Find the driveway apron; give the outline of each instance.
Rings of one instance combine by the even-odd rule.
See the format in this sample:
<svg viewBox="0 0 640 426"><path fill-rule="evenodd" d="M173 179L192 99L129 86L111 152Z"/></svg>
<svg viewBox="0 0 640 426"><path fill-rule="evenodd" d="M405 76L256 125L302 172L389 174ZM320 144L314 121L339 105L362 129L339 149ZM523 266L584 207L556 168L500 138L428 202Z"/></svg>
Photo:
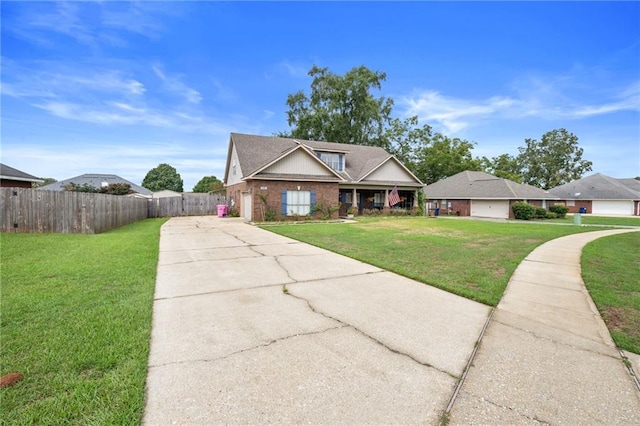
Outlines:
<svg viewBox="0 0 640 426"><path fill-rule="evenodd" d="M450 424L555 424L592 425L597 424L640 425L640 393L582 281L580 259L583 246L598 238L631 230L591 232L567 236L550 241L538 247L519 265L511 278L504 295L494 313L450 415Z"/></svg>
<svg viewBox="0 0 640 426"><path fill-rule="evenodd" d="M171 219L162 227L154 306L144 425L183 424L434 424L439 422L488 317L490 308L349 258L265 231L234 218L183 217ZM347 224L335 224L336 233Z"/></svg>

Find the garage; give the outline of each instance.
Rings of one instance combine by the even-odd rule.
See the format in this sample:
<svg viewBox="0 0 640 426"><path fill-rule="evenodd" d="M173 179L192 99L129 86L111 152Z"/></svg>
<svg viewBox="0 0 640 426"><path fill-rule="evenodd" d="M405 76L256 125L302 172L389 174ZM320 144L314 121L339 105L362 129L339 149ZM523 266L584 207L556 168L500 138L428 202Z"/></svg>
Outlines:
<svg viewBox="0 0 640 426"><path fill-rule="evenodd" d="M471 200L471 216L477 217L500 218L509 219L509 200L502 201L492 200Z"/></svg>
<svg viewBox="0 0 640 426"><path fill-rule="evenodd" d="M600 214L605 215L633 215L633 201L629 200L593 200L592 205L592 214L596 215Z"/></svg>

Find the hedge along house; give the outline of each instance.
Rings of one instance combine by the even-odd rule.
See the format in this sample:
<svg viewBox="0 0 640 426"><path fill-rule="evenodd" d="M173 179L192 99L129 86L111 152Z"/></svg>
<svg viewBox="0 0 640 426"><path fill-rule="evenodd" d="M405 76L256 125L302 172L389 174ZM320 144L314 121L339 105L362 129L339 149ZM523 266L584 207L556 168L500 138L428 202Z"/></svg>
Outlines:
<svg viewBox="0 0 640 426"><path fill-rule="evenodd" d="M569 209L569 213L587 213L605 215L631 215L640 216L640 181L632 178L624 179L618 179L597 173L551 189L550 193L557 195Z"/></svg>
<svg viewBox="0 0 640 426"><path fill-rule="evenodd" d="M423 185L401 162L382 148L367 146L231 133L224 179L229 206L247 220L256 221L305 217L313 212L312 206L326 210L330 207L337 209L330 217L344 216L352 205L361 212L365 209L389 209L389 194L396 186L400 197L400 202L392 207L410 209L417 208L418 194Z"/></svg>
<svg viewBox="0 0 640 426"><path fill-rule="evenodd" d="M547 209L551 205L559 203L559 198L539 188L501 178L480 171L465 171L441 180L425 187L425 193L430 214L437 209L439 214L451 214L462 216L497 218L513 218L512 204L521 201Z"/></svg>

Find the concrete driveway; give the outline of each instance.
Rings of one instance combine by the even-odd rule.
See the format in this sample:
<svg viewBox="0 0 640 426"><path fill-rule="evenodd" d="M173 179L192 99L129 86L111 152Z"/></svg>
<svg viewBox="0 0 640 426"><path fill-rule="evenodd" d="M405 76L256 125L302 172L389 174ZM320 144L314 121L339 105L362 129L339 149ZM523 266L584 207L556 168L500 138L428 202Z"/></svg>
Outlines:
<svg viewBox="0 0 640 426"><path fill-rule="evenodd" d="M339 255L262 230L238 219L210 217L183 217L170 219L162 228L144 423L151 425L182 424L374 424L437 424L448 403L488 317L491 308ZM347 224L336 224L336 233Z"/></svg>

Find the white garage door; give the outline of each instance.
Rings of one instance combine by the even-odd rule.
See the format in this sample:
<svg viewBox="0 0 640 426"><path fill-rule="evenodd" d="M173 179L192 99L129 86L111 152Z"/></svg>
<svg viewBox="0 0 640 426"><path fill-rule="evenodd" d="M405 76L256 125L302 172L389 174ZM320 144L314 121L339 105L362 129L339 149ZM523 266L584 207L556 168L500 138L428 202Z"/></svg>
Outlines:
<svg viewBox="0 0 640 426"><path fill-rule="evenodd" d="M471 200L471 216L479 217L500 218L509 218L509 201L481 200Z"/></svg>
<svg viewBox="0 0 640 426"><path fill-rule="evenodd" d="M253 220L251 213L252 213L252 201L251 194L249 193L243 193L242 196L242 212L243 218L250 221Z"/></svg>
<svg viewBox="0 0 640 426"><path fill-rule="evenodd" d="M609 200L605 201L598 201L594 200L592 204L592 213L595 215L599 214L612 215L633 215L633 201L622 201L618 200L614 201Z"/></svg>

